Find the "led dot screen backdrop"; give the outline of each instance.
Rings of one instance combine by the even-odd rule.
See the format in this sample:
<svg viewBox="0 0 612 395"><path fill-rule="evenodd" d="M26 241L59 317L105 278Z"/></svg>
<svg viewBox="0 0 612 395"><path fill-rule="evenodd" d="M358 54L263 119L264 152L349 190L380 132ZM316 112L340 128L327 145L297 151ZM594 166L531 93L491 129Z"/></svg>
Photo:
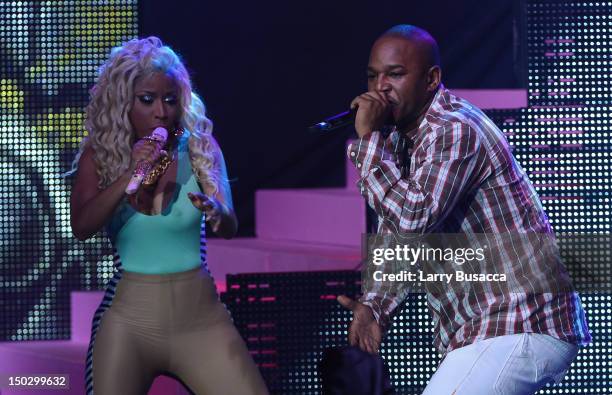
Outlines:
<svg viewBox="0 0 612 395"><path fill-rule="evenodd" d="M76 289L99 289L108 277L112 265L107 243L99 237L81 244L71 234L69 214L69 181L61 175L68 170L79 142L83 135L84 108L99 65L108 56L110 48L137 35L137 7L135 1L4 1L0 2L0 191L0 340L65 339L70 337L69 292Z"/></svg>
<svg viewBox="0 0 612 395"><path fill-rule="evenodd" d="M319 365L324 348L346 346L347 326L352 314L338 305L335 295L344 294L355 298L360 290L361 273L353 271L321 271L313 272L246 274L228 276L228 289L223 299L233 313L235 324L245 339L252 357L258 365L272 394L290 394L313 395L322 393ZM421 394L439 363L439 358L432 344L432 326L424 294L410 294L394 318L393 323L381 346L381 354L386 363L391 381L397 393L408 395ZM590 308L591 324L597 343L581 351L562 383L543 389L537 394L610 394L610 349L603 339L610 334L609 329L610 304L607 298L600 295L582 297Z"/></svg>
<svg viewBox="0 0 612 395"><path fill-rule="evenodd" d="M506 128L511 143L516 147L515 155L526 166L557 232L607 232L611 231L610 192L612 177L610 158L611 138L611 83L612 79L610 57L612 33L612 2L544 2L527 2L527 31L529 68L528 85L529 107L523 111L517 124Z"/></svg>
<svg viewBox="0 0 612 395"><path fill-rule="evenodd" d="M97 68L107 56L110 48L137 35L137 5L135 1L2 1L0 7L0 228L0 340L69 339L69 293L73 290L101 289L111 275L112 259L106 240L98 236L84 243L76 241L71 234L69 222L69 181L60 176L67 170L83 133L83 111ZM528 106L522 109L488 112L505 133L519 162L527 171L557 232L611 232L610 198L612 155L610 144L612 111L610 51L612 47L612 2L524 1L524 26L528 64L527 71ZM399 316L383 353L388 363L394 384L410 393L424 385L439 361L431 345L429 314L420 295L409 301L410 307ZM548 394L611 394L612 299L608 294L583 294L583 300L594 338L594 344L582 350L563 384L541 392ZM289 346L302 357L292 359L291 378L275 376L283 385L301 389L292 393L316 393L316 362L319 355L297 338ZM314 334L325 347L344 340L347 315L332 305L327 306L334 311L322 321ZM262 369L274 369L274 349L263 348L259 362ZM414 333L407 341L403 333Z"/></svg>

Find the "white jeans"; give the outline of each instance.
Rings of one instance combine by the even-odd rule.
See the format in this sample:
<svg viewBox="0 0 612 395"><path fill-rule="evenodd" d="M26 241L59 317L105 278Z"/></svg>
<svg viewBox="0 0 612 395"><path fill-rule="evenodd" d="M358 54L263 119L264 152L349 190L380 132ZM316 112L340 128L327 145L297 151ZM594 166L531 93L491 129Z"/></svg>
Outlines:
<svg viewBox="0 0 612 395"><path fill-rule="evenodd" d="M526 333L496 337L480 341L467 346L451 351L437 369L422 395L522 395L533 394L548 383L553 381L557 383L561 381L578 351L578 346L557 339L547 335Z"/></svg>

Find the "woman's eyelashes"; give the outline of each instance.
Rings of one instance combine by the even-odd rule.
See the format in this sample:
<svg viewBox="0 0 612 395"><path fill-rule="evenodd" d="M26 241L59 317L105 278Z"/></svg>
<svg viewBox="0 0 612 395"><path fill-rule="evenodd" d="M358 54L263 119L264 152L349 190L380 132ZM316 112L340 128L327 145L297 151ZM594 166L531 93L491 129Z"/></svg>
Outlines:
<svg viewBox="0 0 612 395"><path fill-rule="evenodd" d="M139 95L137 96L140 102L146 105L150 105L153 104L156 98L154 95L146 94L142 94L144 95ZM175 105L176 105L178 101L176 95L166 95L161 98L164 104Z"/></svg>
<svg viewBox="0 0 612 395"><path fill-rule="evenodd" d="M140 102L147 105L152 104L154 100L152 95L139 95L137 96Z"/></svg>
<svg viewBox="0 0 612 395"><path fill-rule="evenodd" d="M177 97L174 95L166 95L168 96L164 96L163 101L168 104L170 105L174 105L177 104Z"/></svg>

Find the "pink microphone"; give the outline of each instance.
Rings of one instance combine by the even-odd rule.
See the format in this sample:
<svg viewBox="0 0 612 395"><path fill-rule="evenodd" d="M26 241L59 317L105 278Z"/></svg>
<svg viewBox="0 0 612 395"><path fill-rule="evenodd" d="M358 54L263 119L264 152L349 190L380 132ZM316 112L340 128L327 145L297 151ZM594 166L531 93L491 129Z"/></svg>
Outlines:
<svg viewBox="0 0 612 395"><path fill-rule="evenodd" d="M129 195L136 193L142 182L144 178L149 172L152 166L152 163L145 161L139 161L136 166L132 176L128 185L125 192ZM157 144L160 149L164 146L167 140L168 134L167 130L162 127L158 127L152 132L151 136L144 137L144 138Z"/></svg>

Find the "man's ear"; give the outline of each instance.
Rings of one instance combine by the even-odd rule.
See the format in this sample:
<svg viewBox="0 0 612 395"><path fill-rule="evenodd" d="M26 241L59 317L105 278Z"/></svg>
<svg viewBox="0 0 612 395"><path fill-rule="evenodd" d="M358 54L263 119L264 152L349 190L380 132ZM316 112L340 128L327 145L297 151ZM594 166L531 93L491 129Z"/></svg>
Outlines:
<svg viewBox="0 0 612 395"><path fill-rule="evenodd" d="M429 92L434 91L437 89L441 82L441 67L436 65L431 67L428 71L427 80L427 88Z"/></svg>

